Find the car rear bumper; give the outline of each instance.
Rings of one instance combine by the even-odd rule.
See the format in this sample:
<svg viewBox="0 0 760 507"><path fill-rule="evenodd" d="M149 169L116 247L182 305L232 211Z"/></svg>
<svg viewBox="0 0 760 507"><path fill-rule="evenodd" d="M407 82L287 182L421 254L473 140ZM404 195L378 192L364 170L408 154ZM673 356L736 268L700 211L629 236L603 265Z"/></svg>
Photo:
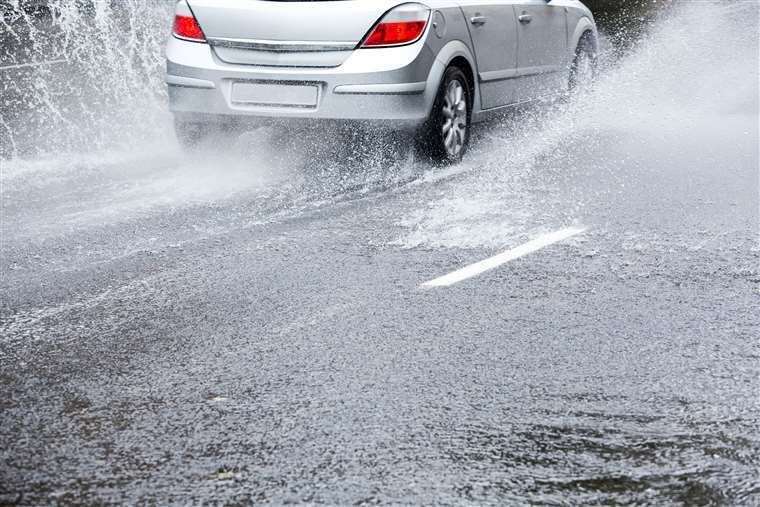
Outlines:
<svg viewBox="0 0 760 507"><path fill-rule="evenodd" d="M219 59L211 46L172 38L167 48L167 81L171 111L181 115L218 115L226 117L250 117L255 118L351 120L405 124L419 124L428 117L437 91L439 75L443 72L442 66L424 42L398 48L356 50L337 68L299 68L228 64Z"/></svg>

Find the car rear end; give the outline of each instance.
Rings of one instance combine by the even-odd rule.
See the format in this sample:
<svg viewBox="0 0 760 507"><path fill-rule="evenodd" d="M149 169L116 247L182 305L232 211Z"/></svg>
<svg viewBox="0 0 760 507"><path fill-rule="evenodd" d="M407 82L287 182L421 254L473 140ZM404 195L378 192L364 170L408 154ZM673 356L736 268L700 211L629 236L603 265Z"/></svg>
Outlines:
<svg viewBox="0 0 760 507"><path fill-rule="evenodd" d="M307 1L265 0L180 0L177 4L174 31L167 48L167 80L172 111L181 119L207 122L246 118L273 118L355 120L386 123L392 126L417 125L427 119L439 83L430 85L433 67L442 65L425 42L430 30L430 9L420 3L404 3L397 0L325 0Z"/></svg>

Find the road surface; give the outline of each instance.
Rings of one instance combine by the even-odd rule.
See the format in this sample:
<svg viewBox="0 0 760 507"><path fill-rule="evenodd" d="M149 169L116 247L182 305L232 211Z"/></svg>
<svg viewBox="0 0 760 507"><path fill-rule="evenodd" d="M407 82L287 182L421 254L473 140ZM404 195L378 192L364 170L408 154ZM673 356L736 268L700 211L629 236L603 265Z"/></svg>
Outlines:
<svg viewBox="0 0 760 507"><path fill-rule="evenodd" d="M478 129L472 150L460 167L439 169L414 158L403 143L360 133L325 144L321 131L257 130L222 152L183 153L172 143L144 143L129 151L62 154L2 161L2 275L0 349L0 503L231 503L598 504L607 503L754 504L760 497L760 382L760 283L757 68L739 43L749 31L696 43L689 57L676 44L706 21L700 11L661 26L646 45L606 72L596 89L567 103L530 108ZM435 280L475 265L461 276Z"/></svg>

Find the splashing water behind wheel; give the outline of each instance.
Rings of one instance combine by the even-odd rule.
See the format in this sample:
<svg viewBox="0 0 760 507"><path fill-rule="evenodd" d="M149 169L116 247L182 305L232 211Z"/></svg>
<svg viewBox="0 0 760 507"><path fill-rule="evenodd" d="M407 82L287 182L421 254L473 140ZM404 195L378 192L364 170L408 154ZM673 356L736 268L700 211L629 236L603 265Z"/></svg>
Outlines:
<svg viewBox="0 0 760 507"><path fill-rule="evenodd" d="M100 0L49 0L45 9L30 10L19 0L11 0L9 5L0 5L0 38L4 49L0 55L0 157L42 155L48 153L91 151L111 147L130 148L137 144L163 141L169 134L163 82L163 47L168 29L167 23L173 4L172 0L126 0L115 2Z"/></svg>
<svg viewBox="0 0 760 507"><path fill-rule="evenodd" d="M398 243L412 247L501 247L505 234L549 221L573 223L591 212L583 206L590 201L613 201L625 186L631 164L646 172L655 163L661 178L674 178L686 166L682 181L688 181L689 157L696 147L729 171L747 157L740 144L756 135L758 108L758 3L753 1L683 2L663 13L646 35L619 60L607 61L593 89L577 94L570 103L551 108L535 108L506 118L501 125L481 129L481 139L475 143L464 164L475 168L466 180L457 180L442 196L400 222L409 232ZM605 195L590 197L587 189L577 189L571 197L568 190L590 174L604 175Z"/></svg>

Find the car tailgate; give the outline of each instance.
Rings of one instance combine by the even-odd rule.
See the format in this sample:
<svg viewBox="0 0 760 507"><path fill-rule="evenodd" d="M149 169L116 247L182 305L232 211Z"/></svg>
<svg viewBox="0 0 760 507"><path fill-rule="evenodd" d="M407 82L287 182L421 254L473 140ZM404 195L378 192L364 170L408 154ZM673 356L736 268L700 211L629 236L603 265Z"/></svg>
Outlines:
<svg viewBox="0 0 760 507"><path fill-rule="evenodd" d="M328 67L340 66L385 12L402 2L398 0L318 0L314 1L260 0L187 0L203 30L221 60L230 63L258 65L285 66Z"/></svg>

